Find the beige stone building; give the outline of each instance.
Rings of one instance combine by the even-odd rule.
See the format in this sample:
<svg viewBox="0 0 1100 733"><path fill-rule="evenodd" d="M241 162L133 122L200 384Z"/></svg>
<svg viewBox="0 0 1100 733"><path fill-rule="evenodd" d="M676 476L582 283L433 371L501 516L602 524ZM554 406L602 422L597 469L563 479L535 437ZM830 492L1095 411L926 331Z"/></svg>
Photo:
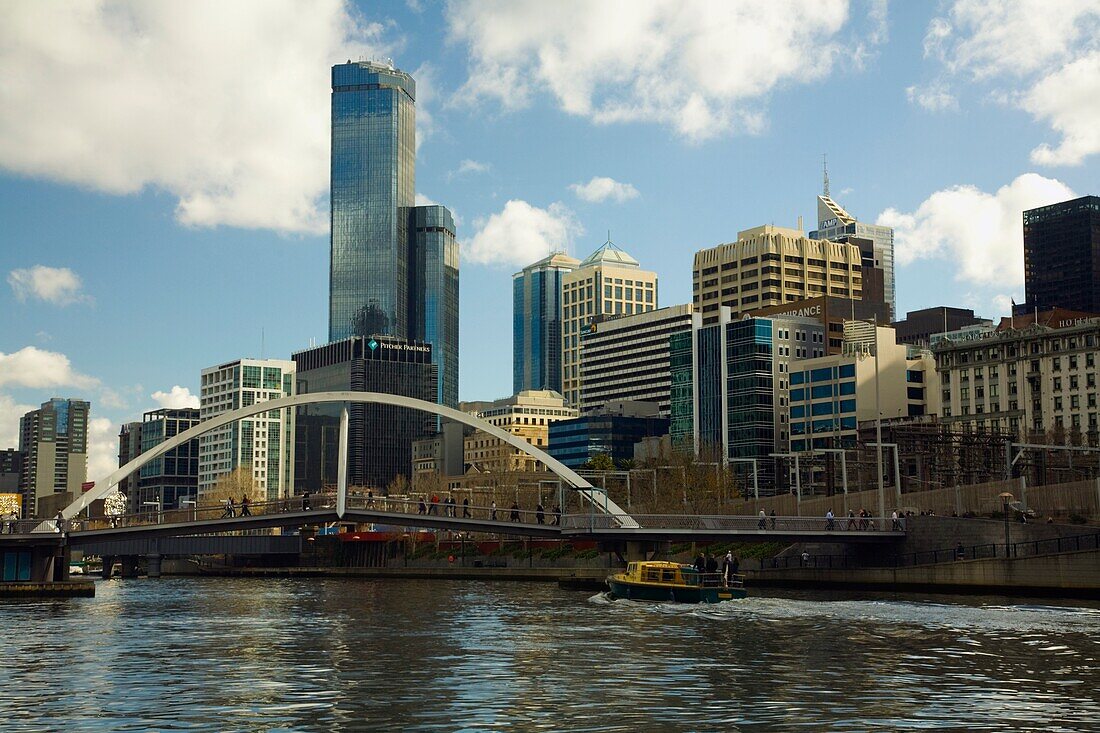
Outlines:
<svg viewBox="0 0 1100 733"><path fill-rule="evenodd" d="M563 398L559 393L548 390L525 390L513 396L496 401L473 414L545 451L549 443L549 424L555 421L578 417L578 410L566 406ZM546 471L545 466L524 452L480 430L476 430L464 439L464 462L477 472L498 474L510 471Z"/></svg>
<svg viewBox="0 0 1100 733"><path fill-rule="evenodd" d="M658 278L655 272L642 270L637 260L608 241L579 264L578 268L564 275L562 281L562 391L568 405L580 407L582 397L581 350L581 337L597 316L616 315L632 315L655 310L658 306Z"/></svg>
<svg viewBox="0 0 1100 733"><path fill-rule="evenodd" d="M736 315L761 308L823 296L862 299L861 251L856 244L811 240L798 230L766 225L739 232L737 241L695 252L693 268L693 303L697 312L702 313L704 325L718 322L718 308L726 305Z"/></svg>

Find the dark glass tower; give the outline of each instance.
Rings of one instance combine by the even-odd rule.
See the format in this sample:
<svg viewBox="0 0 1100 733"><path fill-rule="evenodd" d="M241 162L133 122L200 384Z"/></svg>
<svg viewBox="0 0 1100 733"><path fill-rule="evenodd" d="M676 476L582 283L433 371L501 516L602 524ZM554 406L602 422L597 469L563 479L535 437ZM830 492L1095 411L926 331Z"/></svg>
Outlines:
<svg viewBox="0 0 1100 733"><path fill-rule="evenodd" d="M415 196L415 82L408 74L375 62L356 62L332 67L331 128L331 186L330 342L356 335L387 334L406 338L408 329L407 310L408 288L407 221Z"/></svg>
<svg viewBox="0 0 1100 733"><path fill-rule="evenodd" d="M513 274L513 394L525 390L552 390L560 393L562 387L562 353L561 299L564 275L575 269L581 262L559 251Z"/></svg>
<svg viewBox="0 0 1100 733"><path fill-rule="evenodd" d="M433 361L439 366L438 404L458 408L458 298L459 294L458 249L453 218L450 211L443 206L434 205L411 208L408 227L410 235L409 304L410 339L432 344Z"/></svg>
<svg viewBox="0 0 1100 733"><path fill-rule="evenodd" d="M354 336L384 336L430 342L439 373L437 402L456 407L458 400L458 254L453 217L444 206L415 206L415 83L411 76L385 63L362 60L332 67L331 129L331 237L329 342L336 342Z"/></svg>
<svg viewBox="0 0 1100 733"><path fill-rule="evenodd" d="M1059 307L1071 310L1094 313L1100 312L1100 196L1086 196L1077 199L1029 210L1023 212L1026 310Z"/></svg>

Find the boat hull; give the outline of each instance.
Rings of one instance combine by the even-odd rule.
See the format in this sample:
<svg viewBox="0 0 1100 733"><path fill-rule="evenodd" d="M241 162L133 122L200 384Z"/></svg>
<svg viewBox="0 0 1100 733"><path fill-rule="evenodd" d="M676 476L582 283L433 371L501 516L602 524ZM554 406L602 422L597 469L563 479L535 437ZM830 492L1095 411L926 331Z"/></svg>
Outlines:
<svg viewBox="0 0 1100 733"><path fill-rule="evenodd" d="M607 579L611 595L616 598L636 600L663 601L671 601L683 603L712 603L747 597L744 587L709 587L670 585L659 585L627 582L612 576Z"/></svg>

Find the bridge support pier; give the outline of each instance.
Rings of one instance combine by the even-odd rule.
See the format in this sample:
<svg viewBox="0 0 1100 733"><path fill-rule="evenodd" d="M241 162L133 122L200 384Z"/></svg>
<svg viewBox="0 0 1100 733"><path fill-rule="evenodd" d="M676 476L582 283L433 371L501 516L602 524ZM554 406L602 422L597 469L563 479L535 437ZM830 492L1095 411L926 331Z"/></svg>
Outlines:
<svg viewBox="0 0 1100 733"><path fill-rule="evenodd" d="M671 546L670 541L658 540L629 540L620 542L601 543L600 551L614 552L623 563L649 560L658 558L667 554Z"/></svg>
<svg viewBox="0 0 1100 733"><path fill-rule="evenodd" d="M147 570L147 577L152 578L157 578L161 577L162 557L160 554L150 554L146 556Z"/></svg>
<svg viewBox="0 0 1100 733"><path fill-rule="evenodd" d="M138 556L121 556L121 578L138 578Z"/></svg>

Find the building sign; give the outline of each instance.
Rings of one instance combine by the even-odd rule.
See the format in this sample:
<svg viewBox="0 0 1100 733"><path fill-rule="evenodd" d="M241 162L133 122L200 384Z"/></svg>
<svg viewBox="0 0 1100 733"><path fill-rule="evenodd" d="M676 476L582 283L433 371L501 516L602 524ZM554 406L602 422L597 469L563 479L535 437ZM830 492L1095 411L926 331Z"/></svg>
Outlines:
<svg viewBox="0 0 1100 733"><path fill-rule="evenodd" d="M773 314L772 317L780 318L785 317L820 317L823 311L823 307L820 303L816 305L809 306L781 313Z"/></svg>
<svg viewBox="0 0 1100 733"><path fill-rule="evenodd" d="M819 228L825 229L838 226L840 223L837 218L833 218L820 222Z"/></svg>
<svg viewBox="0 0 1100 733"><path fill-rule="evenodd" d="M430 352L431 348L430 345L422 345L403 343L395 343L379 342L378 346L383 349L394 349L409 352Z"/></svg>
<svg viewBox="0 0 1100 733"><path fill-rule="evenodd" d="M930 346L934 347L942 343L962 343L983 340L992 337L996 332L996 327L985 325L973 325L954 331L931 334L929 338Z"/></svg>

